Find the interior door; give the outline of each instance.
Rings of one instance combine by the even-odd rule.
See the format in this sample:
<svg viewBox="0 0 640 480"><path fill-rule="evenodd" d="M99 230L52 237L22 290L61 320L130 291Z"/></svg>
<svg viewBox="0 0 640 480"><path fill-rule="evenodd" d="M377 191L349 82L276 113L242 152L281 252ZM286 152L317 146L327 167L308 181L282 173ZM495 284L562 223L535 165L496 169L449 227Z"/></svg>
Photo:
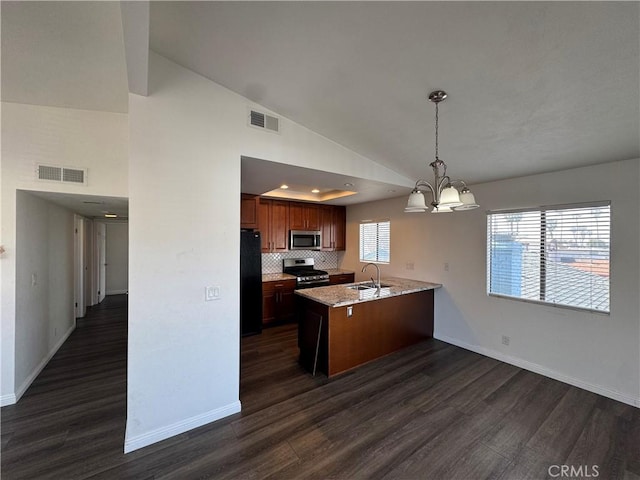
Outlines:
<svg viewBox="0 0 640 480"><path fill-rule="evenodd" d="M84 222L82 217L74 214L74 298L75 318L81 318L85 316L86 311L84 290L85 280L84 282L85 265L84 260L85 260Z"/></svg>
<svg viewBox="0 0 640 480"><path fill-rule="evenodd" d="M97 250L98 254L97 256L98 262L97 260L98 296L98 304L104 300L106 293L106 225L103 223L95 223Z"/></svg>
<svg viewBox="0 0 640 480"><path fill-rule="evenodd" d="M97 291L94 287L95 281L95 275L93 275L94 261L95 256L94 245L95 237L93 231L93 224L92 220L84 219L84 288L85 306L91 306L97 304Z"/></svg>

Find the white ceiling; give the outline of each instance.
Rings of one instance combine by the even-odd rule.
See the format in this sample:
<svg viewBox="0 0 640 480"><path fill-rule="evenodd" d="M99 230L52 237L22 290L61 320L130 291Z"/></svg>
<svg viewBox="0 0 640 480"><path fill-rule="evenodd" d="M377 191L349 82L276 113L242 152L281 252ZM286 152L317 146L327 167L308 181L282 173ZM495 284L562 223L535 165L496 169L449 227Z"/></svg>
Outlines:
<svg viewBox="0 0 640 480"><path fill-rule="evenodd" d="M448 163L451 176L474 183L598 163L640 157L639 2L206 2L152 2L149 14L150 47L157 52L409 178L430 177L434 146L434 107L426 98L431 89L445 89L450 95L440 108L440 157ZM144 4L136 9L122 8L119 2L2 2L2 101L120 112L127 112L127 72L123 18L129 13L128 30L139 33L147 14ZM261 173L251 186L255 193L267 191L277 176L296 172L300 184L328 188L350 181L317 171L272 164L270 170L256 160L251 168ZM369 196L358 195L357 200L389 197L389 185L369 185L356 179ZM143 58L144 35L129 35L138 46L133 58ZM147 76L141 71L129 75L144 91ZM243 191L249 174L243 166Z"/></svg>
<svg viewBox="0 0 640 480"><path fill-rule="evenodd" d="M2 26L2 101L11 102L114 112L128 112L128 85L121 14L119 2L20 2L1 1Z"/></svg>
<svg viewBox="0 0 640 480"><path fill-rule="evenodd" d="M434 106L425 99L431 90L445 89L450 97L440 107L440 158L446 161L453 176L477 182L639 157L639 2L186 2L158 2L151 5L151 49L311 129L410 178L432 175L427 165L434 157Z"/></svg>
<svg viewBox="0 0 640 480"><path fill-rule="evenodd" d="M407 195L412 191L409 187L373 181L316 170L288 165L243 156L241 166L241 182L242 192L260 194L278 189L284 182L291 188L272 195L281 198L309 201L320 201L327 204L340 205L347 205ZM344 191L353 191L357 194L328 200L321 197L337 190ZM312 188L317 188L322 191L316 196L310 192Z"/></svg>
<svg viewBox="0 0 640 480"><path fill-rule="evenodd" d="M128 218L128 198L72 194L53 192L29 191L30 193L88 218L104 219L104 213L116 214L120 219L124 219Z"/></svg>

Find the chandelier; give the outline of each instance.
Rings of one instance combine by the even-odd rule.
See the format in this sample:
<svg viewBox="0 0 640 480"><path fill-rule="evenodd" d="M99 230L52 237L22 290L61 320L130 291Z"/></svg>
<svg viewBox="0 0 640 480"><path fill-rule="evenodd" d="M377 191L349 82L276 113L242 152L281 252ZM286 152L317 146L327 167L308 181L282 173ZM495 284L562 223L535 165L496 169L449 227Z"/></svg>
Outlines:
<svg viewBox="0 0 640 480"><path fill-rule="evenodd" d="M463 180L451 180L447 173L447 165L438 156L438 104L447 97L447 93L441 90L430 92L428 99L435 104L435 160L428 165L432 167L434 174L434 183L430 184L427 180L419 179L409 197L405 213L424 212L428 211L423 191L430 191L433 200L431 204L433 208L432 213L443 213L455 210L469 210L479 207L473 194Z"/></svg>

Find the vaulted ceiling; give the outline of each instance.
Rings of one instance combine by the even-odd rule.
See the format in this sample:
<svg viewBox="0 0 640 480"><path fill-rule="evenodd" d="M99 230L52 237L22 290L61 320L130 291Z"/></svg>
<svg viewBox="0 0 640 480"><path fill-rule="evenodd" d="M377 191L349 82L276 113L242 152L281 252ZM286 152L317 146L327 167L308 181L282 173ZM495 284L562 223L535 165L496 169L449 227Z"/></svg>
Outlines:
<svg viewBox="0 0 640 480"><path fill-rule="evenodd" d="M426 100L430 90L443 89L450 95L440 108L440 157L448 163L451 175L474 183L598 163L640 157L639 3L627 2L204 2L155 2L140 17L148 23L149 38L138 33L154 51L409 178L427 177L434 150L434 106ZM2 2L2 100L112 111L127 111L127 66L124 49L127 25L118 14L127 13L130 3L104 2Z"/></svg>

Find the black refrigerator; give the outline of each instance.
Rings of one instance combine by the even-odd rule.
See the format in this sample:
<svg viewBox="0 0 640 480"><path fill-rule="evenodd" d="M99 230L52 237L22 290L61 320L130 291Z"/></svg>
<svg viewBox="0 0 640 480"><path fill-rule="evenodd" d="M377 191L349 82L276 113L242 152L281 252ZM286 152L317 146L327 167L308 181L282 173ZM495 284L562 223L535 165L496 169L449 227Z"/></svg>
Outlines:
<svg viewBox="0 0 640 480"><path fill-rule="evenodd" d="M257 334L262 333L262 283L261 260L261 243L260 232L256 231L241 231L240 270L240 306L241 332L242 336Z"/></svg>

